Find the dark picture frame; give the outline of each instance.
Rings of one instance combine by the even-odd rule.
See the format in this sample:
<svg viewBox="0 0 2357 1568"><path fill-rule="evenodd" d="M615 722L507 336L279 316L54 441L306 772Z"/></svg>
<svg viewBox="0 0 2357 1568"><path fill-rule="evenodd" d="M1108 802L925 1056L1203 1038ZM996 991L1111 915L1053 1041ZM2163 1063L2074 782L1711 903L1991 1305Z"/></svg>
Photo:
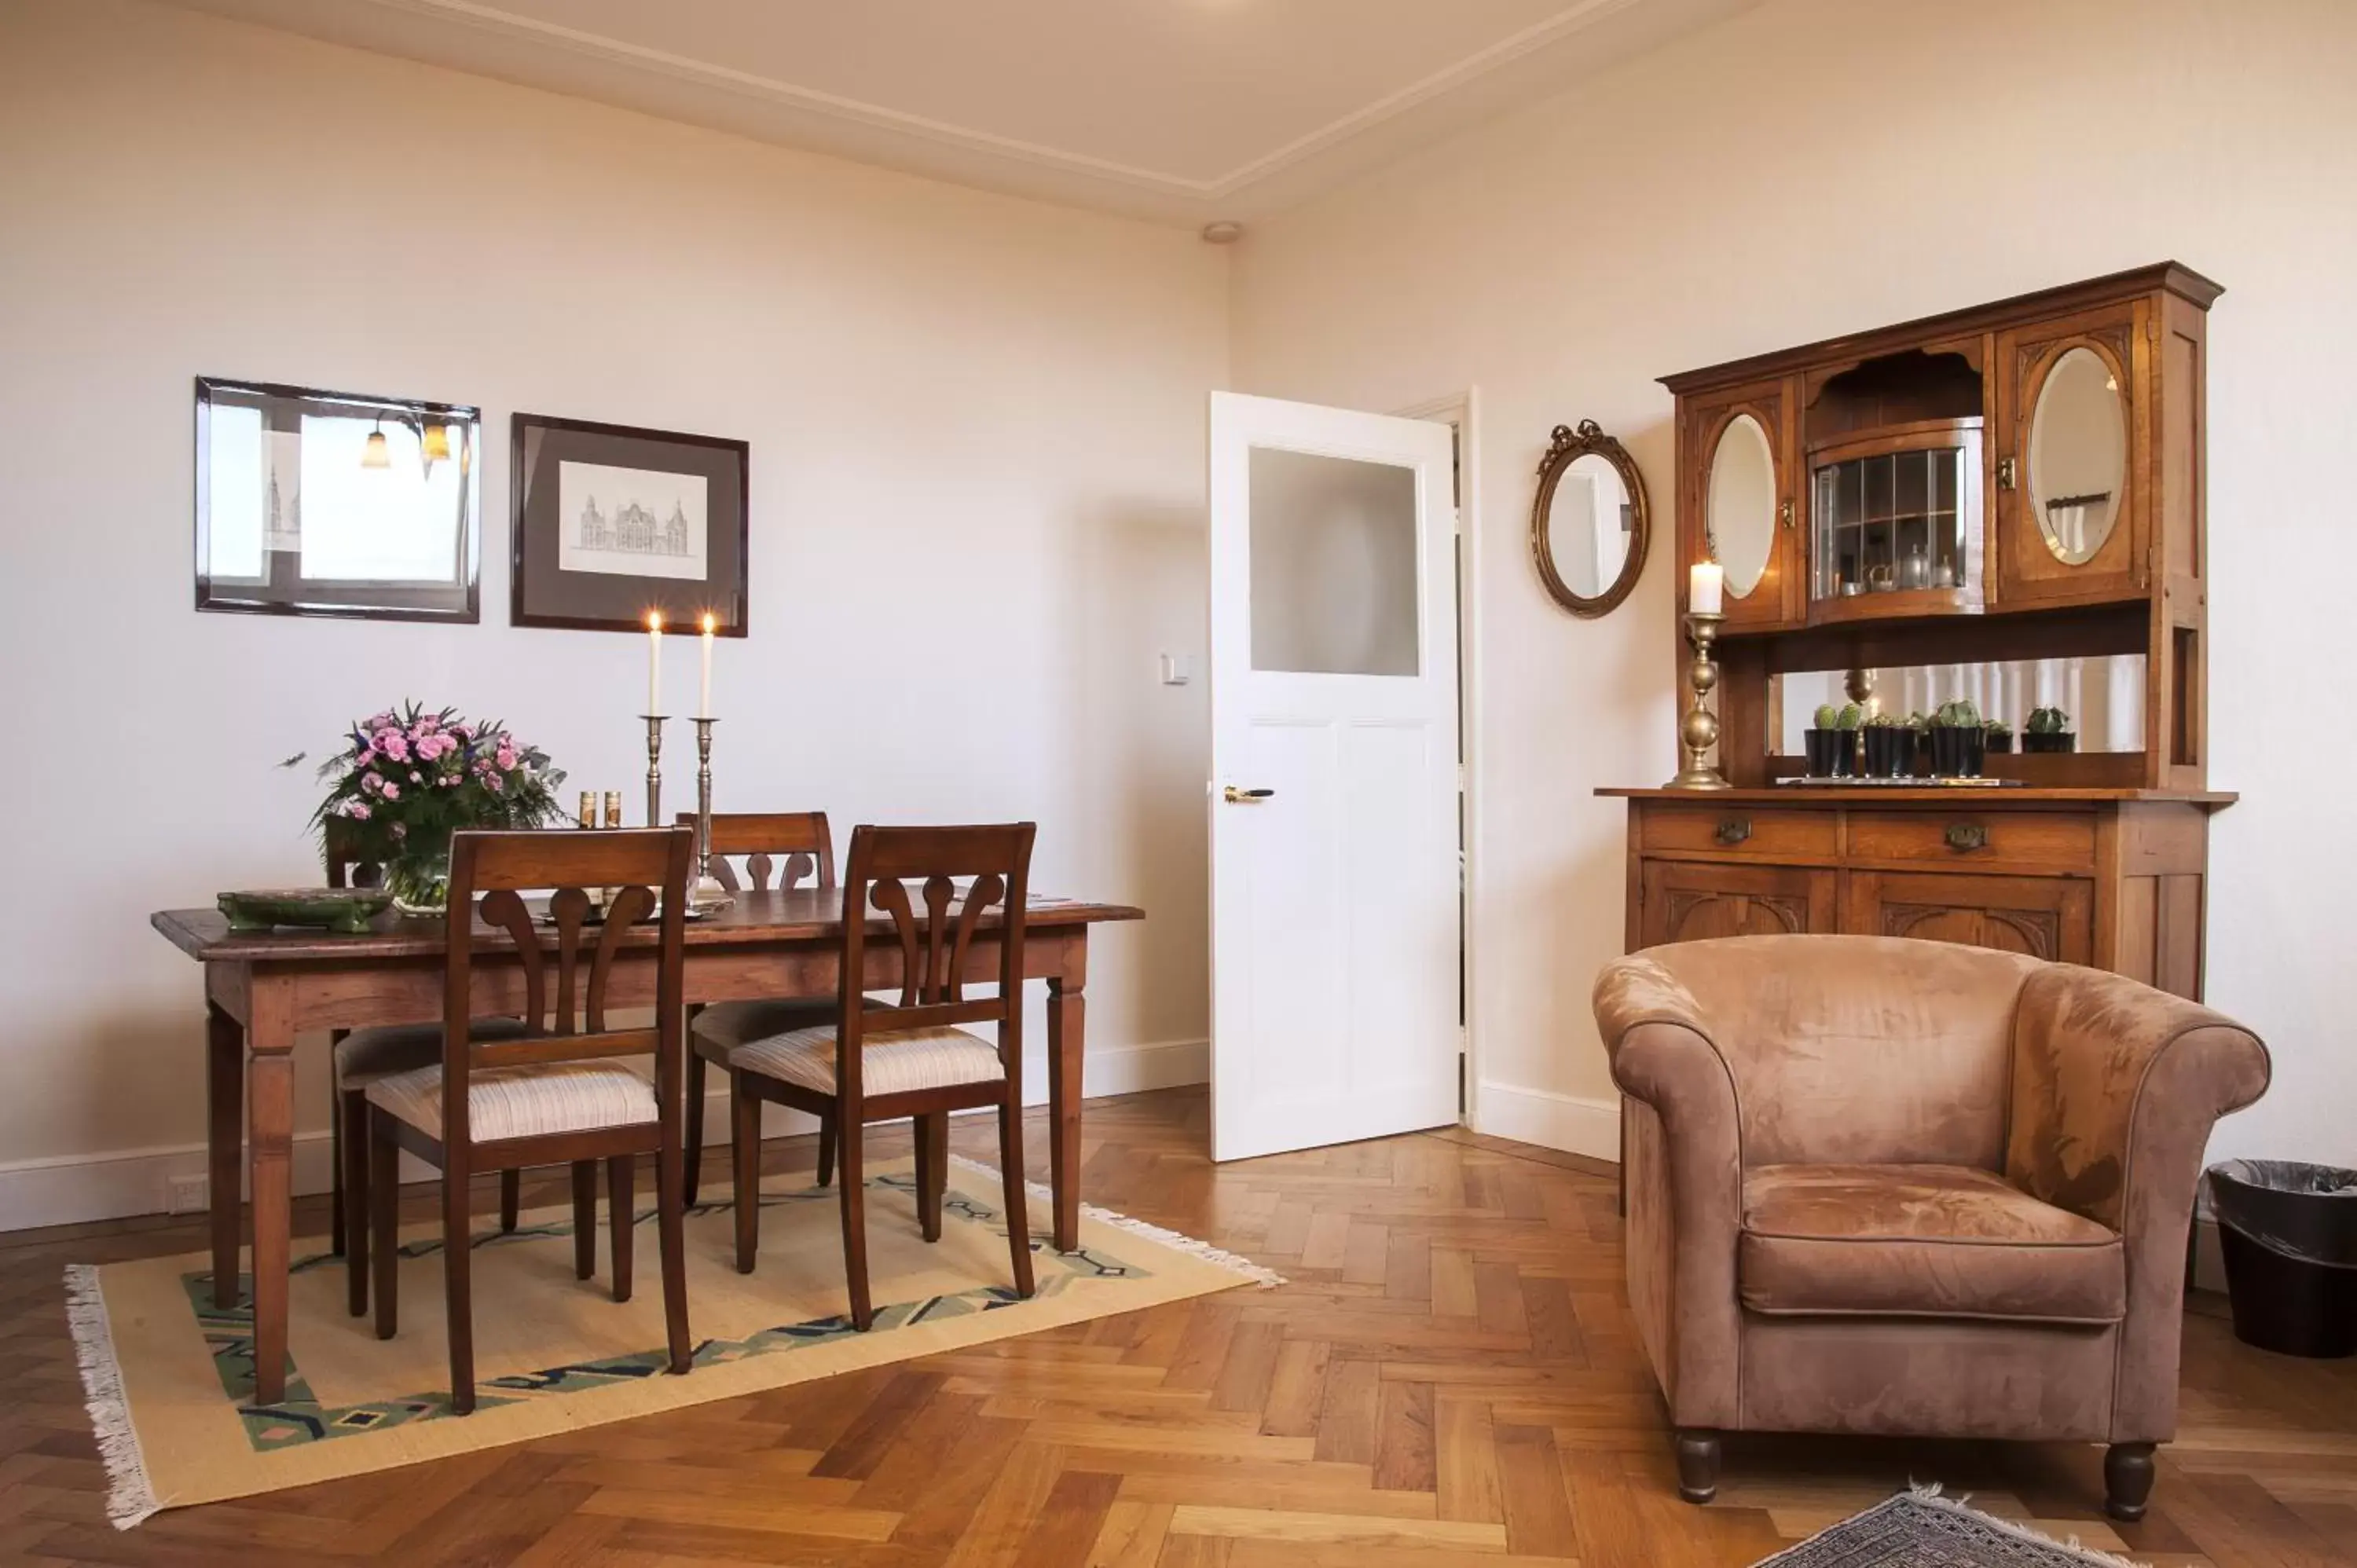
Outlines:
<svg viewBox="0 0 2357 1568"><path fill-rule="evenodd" d="M479 618L481 413L471 405L336 392L248 379L200 375L194 378L194 606L197 611L475 624ZM349 519L350 492L303 482L305 429L335 446L333 429L342 427L347 444L360 442L363 420L383 435L369 442L380 457L367 466L382 471L416 462L432 474L431 457L457 476L456 489L441 498L449 510L410 510L375 520L447 535L446 569L421 575L337 575L312 564L301 542L303 505L308 502L314 522L339 513ZM216 417L245 422L247 451L257 438L268 448L246 467L245 505L216 517ZM430 426L439 433L440 447L424 449ZM236 445L234 427L223 426L224 438ZM267 505L267 518L253 515L254 505ZM280 519L283 479L285 520Z"/></svg>
<svg viewBox="0 0 2357 1568"><path fill-rule="evenodd" d="M510 484L511 508L511 622L519 627L642 632L649 611L661 611L667 630L693 634L710 612L719 637L745 637L748 631L749 446L745 441L519 413L512 415Z"/></svg>

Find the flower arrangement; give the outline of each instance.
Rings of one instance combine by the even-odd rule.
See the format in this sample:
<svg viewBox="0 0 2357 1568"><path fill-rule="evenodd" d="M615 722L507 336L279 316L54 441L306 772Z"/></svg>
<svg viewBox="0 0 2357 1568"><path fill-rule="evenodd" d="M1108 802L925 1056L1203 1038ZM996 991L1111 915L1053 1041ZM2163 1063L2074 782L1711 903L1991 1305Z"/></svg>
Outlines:
<svg viewBox="0 0 2357 1568"><path fill-rule="evenodd" d="M348 746L322 766L318 776L332 782L312 822L325 832L331 829L352 858L381 862L397 907L414 914L437 911L447 902L449 838L456 828L539 828L562 818L555 792L565 777L542 751L517 740L500 722L472 723L447 708L429 713L414 701L353 725Z"/></svg>

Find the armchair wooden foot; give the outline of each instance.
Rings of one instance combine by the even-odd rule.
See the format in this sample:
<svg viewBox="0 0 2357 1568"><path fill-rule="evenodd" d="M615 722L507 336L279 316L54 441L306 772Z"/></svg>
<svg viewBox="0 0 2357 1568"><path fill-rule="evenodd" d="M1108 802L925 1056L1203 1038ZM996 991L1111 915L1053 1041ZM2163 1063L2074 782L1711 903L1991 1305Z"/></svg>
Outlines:
<svg viewBox="0 0 2357 1568"><path fill-rule="evenodd" d="M2156 1476L2155 1444L2150 1443L2112 1444L2106 1454L2104 1467L2106 1490L2105 1511L2114 1520L2130 1523L2143 1519Z"/></svg>
<svg viewBox="0 0 2357 1568"><path fill-rule="evenodd" d="M1681 1499L1701 1505L1712 1501L1716 1495L1721 1466L1721 1439L1716 1432L1682 1430L1675 1434L1675 1447Z"/></svg>

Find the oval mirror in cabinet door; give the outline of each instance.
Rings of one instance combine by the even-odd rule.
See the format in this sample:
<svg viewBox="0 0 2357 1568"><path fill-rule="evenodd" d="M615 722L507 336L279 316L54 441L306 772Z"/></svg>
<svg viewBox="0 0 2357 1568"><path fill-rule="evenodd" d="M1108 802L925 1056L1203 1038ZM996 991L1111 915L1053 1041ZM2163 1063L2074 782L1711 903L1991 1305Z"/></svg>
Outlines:
<svg viewBox="0 0 2357 1568"><path fill-rule="evenodd" d="M1714 554L1723 567L1725 592L1737 598L1747 598L1760 582L1771 555L1779 517L1775 461L1767 433L1754 416L1741 413L1724 426L1714 450L1708 474L1706 522Z"/></svg>
<svg viewBox="0 0 2357 1568"><path fill-rule="evenodd" d="M1542 580L1551 596L1574 615L1593 618L1608 613L1626 598L1643 567L1649 535L1648 508L1641 477L1622 446L1591 421L1581 421L1577 432L1563 424L1554 427L1549 451L1541 465L1533 517L1533 549Z"/></svg>
<svg viewBox="0 0 2357 1568"><path fill-rule="evenodd" d="M2029 436L2029 502L2048 548L2065 564L2080 565L2094 558L2108 539L2119 515L2126 479L2127 428L2126 403L2111 364L2092 349L2082 346L2067 349L2049 371L2038 393Z"/></svg>

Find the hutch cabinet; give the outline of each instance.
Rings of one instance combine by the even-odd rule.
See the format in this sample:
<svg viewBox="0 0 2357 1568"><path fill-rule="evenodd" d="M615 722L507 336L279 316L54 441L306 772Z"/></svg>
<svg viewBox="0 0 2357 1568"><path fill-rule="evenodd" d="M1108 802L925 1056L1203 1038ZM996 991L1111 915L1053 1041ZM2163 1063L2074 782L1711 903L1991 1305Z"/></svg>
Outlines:
<svg viewBox="0 0 2357 1568"><path fill-rule="evenodd" d="M1718 762L1729 789L1609 789L1629 800L1627 942L1631 948L1738 933L1838 931L1959 941L2115 970L2192 998L2201 995L2208 815L2235 798L2207 789L2203 685L2206 624L2202 427L2206 314L2220 287L2180 265L2168 263L1666 378L1676 401L1675 573L1682 615L1690 564L1715 559L1724 573ZM1870 715L1899 676L1931 703L1996 689L1994 671L2101 667L2112 706L2107 735L2027 735L2028 711L2000 714L2040 748L1992 750L1982 779L1811 779L1787 692L1812 682L1812 700L1834 681Z"/></svg>

